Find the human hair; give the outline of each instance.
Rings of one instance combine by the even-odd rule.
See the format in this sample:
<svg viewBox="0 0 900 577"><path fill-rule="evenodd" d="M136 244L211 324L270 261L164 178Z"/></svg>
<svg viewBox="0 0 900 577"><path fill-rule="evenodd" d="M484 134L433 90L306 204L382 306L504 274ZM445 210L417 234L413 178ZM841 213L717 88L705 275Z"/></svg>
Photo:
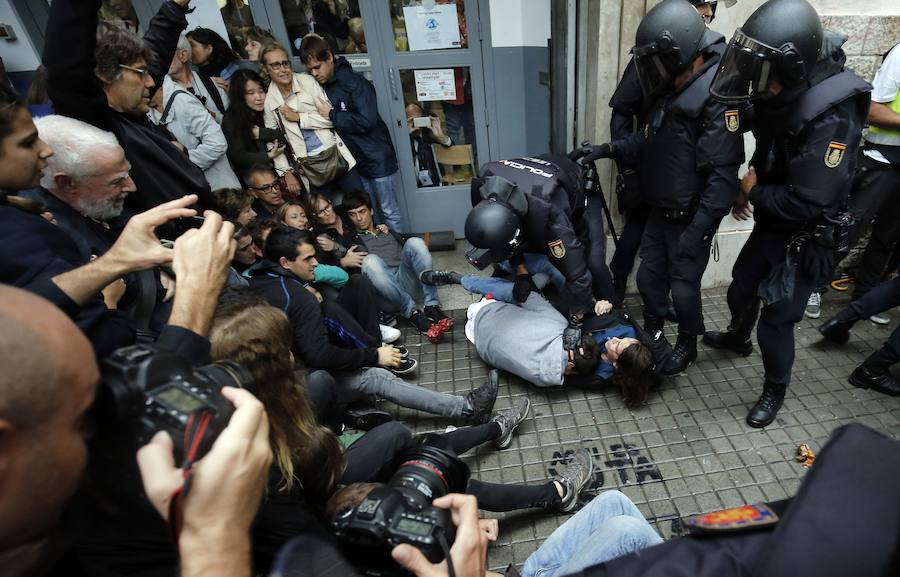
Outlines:
<svg viewBox="0 0 900 577"><path fill-rule="evenodd" d="M344 194L341 205L344 211L354 210L362 206L372 209L372 204L369 195L364 191L357 189L352 189Z"/></svg>
<svg viewBox="0 0 900 577"><path fill-rule="evenodd" d="M269 53L280 50L290 59L289 53L280 43L276 42L272 42L263 46L260 50L259 55L259 63L265 70L265 56Z"/></svg>
<svg viewBox="0 0 900 577"><path fill-rule="evenodd" d="M623 350L616 361L616 367L612 379L613 383L619 388L623 396L624 401L627 406L636 406L641 404L646 400L649 390L657 384L657 379L653 372L654 358L648 347L638 342L630 345Z"/></svg>
<svg viewBox="0 0 900 577"><path fill-rule="evenodd" d="M200 44L208 45L212 47L212 52L209 61L201 67L202 71L212 76L218 76L229 64L240 59L238 55L221 36L211 29L202 27L198 27L186 33L186 37Z"/></svg>
<svg viewBox="0 0 900 577"><path fill-rule="evenodd" d="M308 221L310 220L310 212L307 206L299 200L289 200L277 209L274 215L279 224L284 224L285 216L287 211L291 206L295 206L301 208L306 216Z"/></svg>
<svg viewBox="0 0 900 577"><path fill-rule="evenodd" d="M175 50L186 50L188 57L188 61L190 62L192 55L192 47L185 33L183 31L179 36L178 42Z"/></svg>
<svg viewBox="0 0 900 577"><path fill-rule="evenodd" d="M255 243L260 250L264 250L268 236L279 224L276 220L270 218L262 219L257 218L250 222L246 227L251 235Z"/></svg>
<svg viewBox="0 0 900 577"><path fill-rule="evenodd" d="M405 108L413 107L418 109L421 113L424 116L428 116L423 106L423 105L416 101L413 101L408 103Z"/></svg>
<svg viewBox="0 0 900 577"><path fill-rule="evenodd" d="M308 216L313 222L321 223L318 212L319 210L319 202L324 201L333 206L333 202L325 195L319 192L311 192L309 195L309 205L311 212Z"/></svg>
<svg viewBox="0 0 900 577"><path fill-rule="evenodd" d="M245 190L237 188L221 188L212 191L214 210L220 213L227 219L232 221L237 219L242 211L253 202L254 197Z"/></svg>
<svg viewBox="0 0 900 577"><path fill-rule="evenodd" d="M6 139L12 132L12 125L19 111L26 106L15 91L8 85L0 83L0 140ZM0 157L3 153L2 148L0 148Z"/></svg>
<svg viewBox="0 0 900 577"><path fill-rule="evenodd" d="M342 488L333 494L326 505L325 514L325 519L334 519L337 514L348 509L354 508L360 504L371 491L384 485L383 483L353 483Z"/></svg>
<svg viewBox="0 0 900 577"><path fill-rule="evenodd" d="M249 228L243 225L237 225L232 236L233 240L238 240L246 236L251 235Z"/></svg>
<svg viewBox="0 0 900 577"><path fill-rule="evenodd" d="M265 258L273 262L278 263L282 257L290 261L296 260L298 254L298 247L302 244L309 244L315 247L315 242L312 234L308 231L300 230L283 225L277 225L269 234L263 250Z"/></svg>
<svg viewBox="0 0 900 577"><path fill-rule="evenodd" d="M301 377L296 373L290 350L293 332L290 321L281 310L252 298L242 299L236 298L218 307L210 332L211 355L214 360L230 360L238 363L251 373L254 382L245 387L260 400L266 409L270 425L270 442L281 476L280 490L290 492L298 480L309 505L321 509L331 494L342 473L343 459L339 443L333 433L317 424Z"/></svg>
<svg viewBox="0 0 900 577"><path fill-rule="evenodd" d="M51 191L57 190L54 178L55 174L64 174L78 182L95 173L95 168L91 158L102 150L115 151L121 148L114 134L73 118L60 115L50 115L33 120L40 136L54 151L54 155L47 159L47 166L41 179L41 186Z"/></svg>
<svg viewBox="0 0 900 577"><path fill-rule="evenodd" d="M255 25L246 27L241 31L245 42L254 41L264 45L268 43L276 43L277 41L270 31Z"/></svg>
<svg viewBox="0 0 900 577"><path fill-rule="evenodd" d="M50 103L49 96L47 90L47 71L45 65L41 65L36 69L28 90L26 94L25 101L27 105L40 105Z"/></svg>
<svg viewBox="0 0 900 577"><path fill-rule="evenodd" d="M248 135L253 125L264 126L262 110L258 112L249 108L246 103L245 98L248 83L252 81L258 83L264 91L266 87L265 81L256 71L249 69L239 69L231 76L228 94L229 98L229 106L224 116L232 118L238 126L245 127Z"/></svg>
<svg viewBox="0 0 900 577"><path fill-rule="evenodd" d="M123 71L119 65L131 65L143 59L149 66L156 61L155 53L144 41L141 37L132 32L125 30L107 22L102 21L98 23L96 35L96 45L94 53L95 61L95 73L104 83L110 83L119 78Z"/></svg>
<svg viewBox="0 0 900 577"><path fill-rule="evenodd" d="M300 45L299 52L300 61L306 64L312 58L321 61L328 61L329 57L333 58L333 53L329 44L319 35L314 33L308 33L303 39Z"/></svg>
<svg viewBox="0 0 900 577"><path fill-rule="evenodd" d="M245 184L249 184L251 177L254 173L261 172L271 173L277 177L277 174L275 170L271 165L262 163L254 163L243 171L242 178Z"/></svg>
<svg viewBox="0 0 900 577"><path fill-rule="evenodd" d="M581 354L575 349L572 361L574 373L581 375L589 375L594 373L600 360L601 353L599 347L592 337L587 336L583 339L581 347L585 353Z"/></svg>

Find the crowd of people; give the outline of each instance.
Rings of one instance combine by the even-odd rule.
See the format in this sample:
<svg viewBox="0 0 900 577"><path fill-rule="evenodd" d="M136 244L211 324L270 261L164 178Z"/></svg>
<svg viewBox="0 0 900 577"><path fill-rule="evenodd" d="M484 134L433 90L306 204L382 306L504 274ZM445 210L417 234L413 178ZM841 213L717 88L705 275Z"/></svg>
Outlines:
<svg viewBox="0 0 900 577"><path fill-rule="evenodd" d="M186 31L190 0L166 0L142 35L98 20L99 0L53 0L43 59L52 114L35 119L13 89L0 82L0 282L0 338L5 369L0 377L0 565L8 575L246 575L267 573L292 537L309 536L335 570L342 565L328 524L392 478L401 454L426 442L373 403L378 399L443 417L460 426L426 438L454 457L486 443L505 450L531 411L527 393L496 411L501 369L537 387L613 388L632 407L641 405L665 377L682 373L697 359L697 340L747 356L755 326L766 372L762 395L746 419L753 428L770 425L784 400L793 362L793 327L861 229L859 220L876 219L852 304L819 328L826 339L843 345L853 324L900 303L898 279L881 284L896 244L889 191L900 184L900 47L889 52L872 88L844 66L843 40L823 30L816 11L804 0L769 0L753 14L729 43L708 28L718 4L708 0L663 0L639 24L631 60L613 100L612 141L559 158L528 159L550 171L563 166L577 173L603 157L617 161L626 230L608 265L600 202L582 185L547 189L516 182L516 169L487 171L472 182L473 208L465 225L472 265L495 265L494 276L435 269L427 243L407 229L398 207L398 161L371 84L333 51L333 43L311 32L288 51L264 31L247 31L243 60L211 29ZM140 343L193 365L235 362L248 373L243 386L220 389L234 412L206 453L196 460L197 438L174 439L162 430L138 446L110 432L102 371L115 351ZM645 574L726 575L721 560L757 555L772 529L736 537L661 544L663 540L624 494L606 490L555 530L511 577L588 575L612 560ZM484 576L488 542L497 539L498 522L478 518L478 510L572 512L595 474L591 451L583 448L572 453L563 469L542 483L514 484L468 478L463 492L435 499L458 527L447 564L433 565L410 544L393 548L392 559L418 576ZM453 333L436 287L458 284L482 298L466 310L464 334L490 369L485 380L456 395L408 382L419 366L396 323L436 344ZM727 299L732 316L727 332L705 332L699 286L719 224L728 212L757 222L735 265ZM900 328L850 376L850 384L898 396L900 384L888 371L900 358ZM450 144L435 118L428 127L411 122L425 110L408 105L410 136L423 147ZM622 307L626 281L639 249L643 324ZM750 171L738 179L747 130L757 139ZM836 435L897 453L892 444L853 430ZM415 155L420 180L434 176L433 156ZM674 348L662 334L666 318L679 324ZM887 574L874 554L867 574ZM891 539L878 519L871 523L883 542ZM306 71L292 70L291 51L296 51ZM848 495L860 487L845 475ZM866 119L875 129L861 140Z"/></svg>

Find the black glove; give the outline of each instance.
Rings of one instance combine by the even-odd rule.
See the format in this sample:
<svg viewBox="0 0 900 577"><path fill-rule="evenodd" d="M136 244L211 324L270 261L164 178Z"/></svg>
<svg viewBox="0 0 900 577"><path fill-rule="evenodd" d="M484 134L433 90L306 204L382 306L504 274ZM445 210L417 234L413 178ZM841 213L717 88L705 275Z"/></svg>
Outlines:
<svg viewBox="0 0 900 577"><path fill-rule="evenodd" d="M833 249L822 246L811 240L801 250L799 256L799 264L801 271L817 284L823 284L828 280L834 266L834 253Z"/></svg>
<svg viewBox="0 0 900 577"><path fill-rule="evenodd" d="M513 288L513 296L516 303L524 303L528 298L529 294L533 291L538 293L538 287L533 283L532 276L528 273L525 273L517 275Z"/></svg>
<svg viewBox="0 0 900 577"><path fill-rule="evenodd" d="M610 143L604 143L604 144L588 147L589 151L583 158L584 162L589 162L603 158L613 158L614 154L613 148Z"/></svg>
<svg viewBox="0 0 900 577"><path fill-rule="evenodd" d="M563 342L564 350L575 350L582 346L582 332L581 327L570 320L570 325L563 331Z"/></svg>

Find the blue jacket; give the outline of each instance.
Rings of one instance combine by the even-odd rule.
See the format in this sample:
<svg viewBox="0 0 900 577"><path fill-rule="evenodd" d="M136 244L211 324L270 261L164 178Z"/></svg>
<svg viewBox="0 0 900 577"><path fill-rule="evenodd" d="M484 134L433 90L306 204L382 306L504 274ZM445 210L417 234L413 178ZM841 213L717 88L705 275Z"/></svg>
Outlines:
<svg viewBox="0 0 900 577"><path fill-rule="evenodd" d="M362 177L377 178L391 175L398 171L398 162L388 129L378 113L376 92L370 82L363 76L354 72L349 62L344 57L336 57L335 70L331 80L323 87L326 92L333 107L329 116L337 132L349 148L357 162L357 167Z"/></svg>

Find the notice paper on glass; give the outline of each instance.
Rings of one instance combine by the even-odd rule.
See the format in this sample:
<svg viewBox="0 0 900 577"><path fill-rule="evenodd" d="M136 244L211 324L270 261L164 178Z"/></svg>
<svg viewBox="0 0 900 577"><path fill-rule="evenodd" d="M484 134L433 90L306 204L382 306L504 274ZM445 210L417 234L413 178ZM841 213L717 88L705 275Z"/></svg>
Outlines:
<svg viewBox="0 0 900 577"><path fill-rule="evenodd" d="M449 69L440 69L414 70L415 85L417 97L419 101L439 101L448 100L452 101L457 99L453 68Z"/></svg>
<svg viewBox="0 0 900 577"><path fill-rule="evenodd" d="M411 51L455 48L459 48L461 44L457 11L455 4L441 4L428 8L421 6L408 6L403 9L409 47Z"/></svg>

